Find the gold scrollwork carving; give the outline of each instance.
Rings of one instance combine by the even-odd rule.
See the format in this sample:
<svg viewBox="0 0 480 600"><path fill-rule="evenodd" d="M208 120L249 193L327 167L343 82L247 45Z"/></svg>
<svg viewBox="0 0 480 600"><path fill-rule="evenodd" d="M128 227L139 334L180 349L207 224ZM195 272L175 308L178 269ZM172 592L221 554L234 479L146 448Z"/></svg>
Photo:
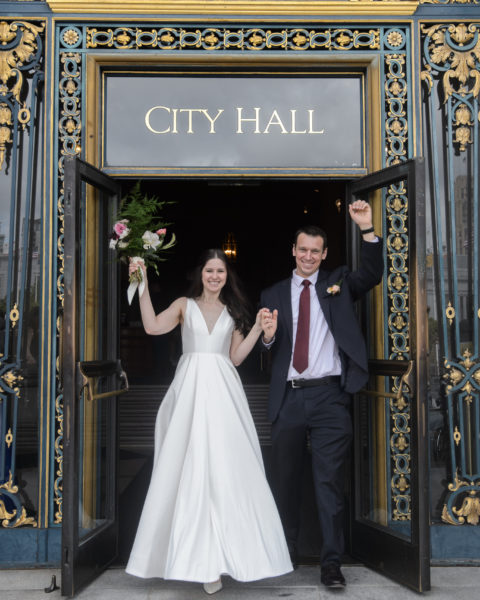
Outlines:
<svg viewBox="0 0 480 600"><path fill-rule="evenodd" d="M404 278L398 274L393 278L392 285L398 292L404 288L405 284Z"/></svg>
<svg viewBox="0 0 480 600"><path fill-rule="evenodd" d="M453 502L450 504L445 503L442 512L442 520L451 525L462 525L466 523L474 526L478 525L480 518L480 499L478 496L478 483L459 481L457 474L456 477L456 486L449 485L449 489L455 492L462 487L471 487L475 489L460 491L458 498L463 500L461 505L458 509ZM454 517L455 514L458 518L457 521ZM466 497L462 494L467 492ZM456 496L453 500L457 500Z"/></svg>
<svg viewBox="0 0 480 600"><path fill-rule="evenodd" d="M443 378L449 381L451 383L447 387L447 393L451 391L451 389L459 384L462 380L464 375L460 370L455 368L450 365L445 358L444 364L448 372L443 375Z"/></svg>
<svg viewBox="0 0 480 600"><path fill-rule="evenodd" d="M454 124L457 128L455 131L455 139L454 141L460 144L460 151L465 151L467 143L472 143L472 136L471 127L474 123L471 119L472 115L470 110L465 104L461 104L455 111L455 119Z"/></svg>
<svg viewBox="0 0 480 600"><path fill-rule="evenodd" d="M449 300L447 307L445 311L446 316L449 322L449 325L452 325L456 314L455 308L452 305L450 301Z"/></svg>
<svg viewBox="0 0 480 600"><path fill-rule="evenodd" d="M478 386L480 386L480 369L479 369L473 374L473 378Z"/></svg>
<svg viewBox="0 0 480 600"><path fill-rule="evenodd" d="M406 438L403 434L400 434L400 435L394 444L399 451L402 452L408 447L408 442Z"/></svg>
<svg viewBox="0 0 480 600"><path fill-rule="evenodd" d="M11 513L7 511L4 502L0 499L0 517L2 520L2 527L12 527L10 528L20 527L23 525L30 525L37 528L37 523L34 517L27 517L27 512L24 506L20 507L21 509L20 516L15 520L14 520L18 513L18 509L13 509ZM0 489L4 489L8 493L13 495L18 494L18 486L13 483L12 471L10 474L8 480L0 485Z"/></svg>
<svg viewBox="0 0 480 600"><path fill-rule="evenodd" d="M74 29L68 29L62 34L62 39L65 44L70 46L75 45L78 41L80 36L79 36L78 32Z"/></svg>
<svg viewBox="0 0 480 600"><path fill-rule="evenodd" d="M387 40L388 44L392 47L397 47L401 46L404 42L404 37L402 33L398 31L391 31L387 36Z"/></svg>
<svg viewBox="0 0 480 600"><path fill-rule="evenodd" d="M437 24L432 26L422 25L422 32L427 36L427 48L425 69L421 73L421 79L427 83L429 94L433 87L433 71L437 70L444 73L440 83L444 96L444 102L448 101L454 96L462 98L477 98L480 91L480 72L478 68L478 59L480 59L480 30L478 24ZM473 143L472 129L475 119L472 113L472 106L465 103L458 105L454 104L454 143L458 144L460 151L466 151L467 145Z"/></svg>
<svg viewBox="0 0 480 600"><path fill-rule="evenodd" d="M11 309L9 317L10 317L10 321L12 325L12 328L16 328L15 327L19 319L20 314L18 308L17 303L15 303L13 308Z"/></svg>
<svg viewBox="0 0 480 600"><path fill-rule="evenodd" d="M37 528L37 522L34 517L28 517L26 511L25 507L22 507L21 510L20 517L11 524L12 519L16 516L17 512L15 509L13 512L13 517L5 518L2 522L2 526L6 528L15 528L26 525L30 525Z"/></svg>
<svg viewBox="0 0 480 600"><path fill-rule="evenodd" d="M454 4L479 4L480 0L420 0L420 4L435 4L439 5Z"/></svg>
<svg viewBox="0 0 480 600"><path fill-rule="evenodd" d="M401 475L395 483L394 482L394 487L395 487L402 493L404 493L410 486L408 481L404 475Z"/></svg>
<svg viewBox="0 0 480 600"><path fill-rule="evenodd" d="M471 381L473 379L476 385L480 385L480 366L470 359L471 353L467 348L463 354L464 360L457 364L464 368L466 372L456 367L446 359L444 361L444 365L447 371L443 375L443 379L447 380L446 392L451 393L453 388L457 387L464 381L464 385L459 389L466 394L464 398L467 403L471 404L473 400L473 393L475 392L475 388ZM470 370L475 367L473 371Z"/></svg>
<svg viewBox="0 0 480 600"><path fill-rule="evenodd" d="M150 48L173 49L187 48L208 50L229 49L247 50L256 52L263 49L287 49L297 51L304 51L322 48L328 50L340 50L364 48L376 49L380 48L380 29L364 29L352 30L344 28L332 29L328 28L308 29L280 29L242 28L234 30L209 28L204 30L197 28L161 28L161 30L136 28L129 29L125 28L92 28L88 27L86 31L86 48L110 47L123 48ZM405 41L403 32L396 30L387 34L387 41L392 48L401 46Z"/></svg>
<svg viewBox="0 0 480 600"><path fill-rule="evenodd" d="M469 380L461 390L466 392L465 401L469 404L471 404L473 400L472 392L474 389Z"/></svg>
<svg viewBox="0 0 480 600"><path fill-rule="evenodd" d="M388 156L387 165L398 164L406 160L407 155L408 133L407 109L408 91L405 69L406 63L406 58L403 52L388 54L385 58L385 74L386 108L387 120L385 124ZM396 29L387 34L387 43L394 46L401 46L405 40L405 34Z"/></svg>
<svg viewBox="0 0 480 600"><path fill-rule="evenodd" d="M457 526L462 524L453 519L449 512L446 504L444 504L441 517L442 521L448 524Z"/></svg>
<svg viewBox="0 0 480 600"><path fill-rule="evenodd" d="M405 327L407 323L403 316L399 314L394 318L393 323L394 327L399 330L401 330Z"/></svg>
<svg viewBox="0 0 480 600"><path fill-rule="evenodd" d="M408 191L402 182L388 187L386 199L388 232L387 238L388 276L387 281L389 302L388 307L388 324L391 343L389 347L389 358L395 360L408 360L409 348L409 282L408 257L409 251L407 223L408 207ZM391 513L394 521L407 521L411 520L410 447L410 403L408 391L404 390L400 398L391 401L389 406L391 427L390 444L390 461L392 470L395 474L391 481ZM405 121L406 93L404 78L405 60L395 55L388 55L389 77L385 86L390 107L388 121L385 126L392 136L392 147L388 149L388 165L401 161L407 141ZM393 391L399 390L400 380L392 380ZM394 139L400 144L401 151L397 154Z"/></svg>
<svg viewBox="0 0 480 600"><path fill-rule="evenodd" d="M13 436L11 428L10 427L5 437L5 441L7 445L7 446L9 449L13 441Z"/></svg>
<svg viewBox="0 0 480 600"><path fill-rule="evenodd" d="M468 496L463 499L462 506L458 509L455 507L453 507L453 511L459 518L460 523L462 524L466 521L468 523L472 525L477 525L479 521L480 515L480 499L476 495L476 490L471 490Z"/></svg>
<svg viewBox="0 0 480 600"><path fill-rule="evenodd" d="M18 385L19 382L23 381L23 376L17 373L14 373L12 370L7 371L1 376L10 389L11 388L17 397L19 396L20 392Z"/></svg>
<svg viewBox="0 0 480 600"><path fill-rule="evenodd" d="M472 367L476 365L475 361L469 360L472 355L469 349L468 348L463 352L462 357L463 355L464 359L461 363L468 372Z"/></svg>
<svg viewBox="0 0 480 600"><path fill-rule="evenodd" d="M449 500L444 504L442 512L442 520L446 523L457 526L467 523L471 525L478 525L480 517L480 498L478 498L480 481L471 480L467 481L460 479L457 469L455 473L454 482L449 484L448 488L451 493ZM455 505L462 502L459 508Z"/></svg>
<svg viewBox="0 0 480 600"><path fill-rule="evenodd" d="M464 486L468 486L468 483L462 480L458 477L458 472L456 472L455 475L454 482L449 484L448 485L448 489L453 492L457 491L459 489Z"/></svg>
<svg viewBox="0 0 480 600"><path fill-rule="evenodd" d="M446 26L442 24L430 27L422 24L422 30L432 41L429 47L430 53L429 57L432 63L438 66L450 66L444 73L442 84L446 99L454 93L465 95L472 93L476 98L480 90L480 74L475 68L475 57L480 56L480 38L474 47L470 47L469 43L478 33L476 24L466 25L462 23L457 25L453 24ZM428 64L424 77L431 79L430 69ZM469 78L473 81L473 87L468 87Z"/></svg>
<svg viewBox="0 0 480 600"><path fill-rule="evenodd" d="M10 471L8 481L0 485L0 489L4 489L11 494L17 494L18 492L18 486L17 486L13 483L13 479L12 474Z"/></svg>
<svg viewBox="0 0 480 600"><path fill-rule="evenodd" d="M458 426L455 426L455 428L453 436L455 443L458 446L461 440L462 436L459 430L458 431Z"/></svg>
<svg viewBox="0 0 480 600"><path fill-rule="evenodd" d="M30 120L30 112L25 103L21 101L21 94L24 81L21 68L31 60L38 48L37 36L44 30L45 24L37 25L22 21L15 21L11 22L0 21L0 98L10 96L20 107L18 119L23 129ZM7 145L12 142L12 111L7 102L0 102L0 171L3 167ZM13 42L18 37L18 42L14 47L2 48Z"/></svg>
<svg viewBox="0 0 480 600"><path fill-rule="evenodd" d="M480 385L480 365L471 359L472 354L467 347L462 354L463 360L458 363L451 363L446 359L444 359L444 365L447 371L443 374L443 378L448 382L446 389L447 393L451 393L452 389L460 385L463 381L465 382L461 390L466 393L465 399L470 405L473 400L472 392L476 391L470 380L473 379L477 385ZM458 366L463 367L466 372L462 371Z"/></svg>
<svg viewBox="0 0 480 600"><path fill-rule="evenodd" d="M7 522L8 523L11 519L15 517L16 511L17 510L13 510L13 512L8 512L5 506L5 504L1 499L0 502L0 519L3 523Z"/></svg>
<svg viewBox="0 0 480 600"><path fill-rule="evenodd" d="M399 251L404 247L405 243L401 236L397 234L391 243L391 244L395 251Z"/></svg>
<svg viewBox="0 0 480 600"><path fill-rule="evenodd" d="M21 507L20 516L15 520L15 518L18 513L17 509L13 509L11 513L7 511L4 502L0 499L0 517L2 520L2 526L6 528L16 528L25 525L30 525L37 528L37 523L34 517L28 517L26 511L25 507ZM8 481L0 485L0 489L5 489L10 494L15 496L18 492L18 486L14 485L11 470L10 472Z"/></svg>

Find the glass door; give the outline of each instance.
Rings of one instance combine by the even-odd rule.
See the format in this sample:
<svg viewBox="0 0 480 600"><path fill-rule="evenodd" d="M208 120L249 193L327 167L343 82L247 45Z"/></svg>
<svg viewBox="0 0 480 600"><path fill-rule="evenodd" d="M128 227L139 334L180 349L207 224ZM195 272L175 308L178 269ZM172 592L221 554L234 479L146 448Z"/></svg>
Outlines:
<svg viewBox="0 0 480 600"><path fill-rule="evenodd" d="M378 286L361 308L370 354L370 383L354 400L354 415L353 496L350 527L350 551L353 556L389 577L417 591L430 590L430 554L429 535L426 400L426 327L425 242L424 159L414 159L369 175L349 184L349 201L361 198L369 201L374 208L376 231L381 232L385 246L385 271L383 286ZM359 233L352 230L350 254L354 258Z"/></svg>
<svg viewBox="0 0 480 600"><path fill-rule="evenodd" d="M116 558L118 543L117 493L117 413L116 396L128 386L118 357L119 325L117 311L118 297L117 264L109 253L109 237L119 201L120 187L114 180L77 158L66 158L65 163L64 242L64 307L62 327L61 374L63 385L64 435L63 515L62 536L62 594L71 597L103 571Z"/></svg>

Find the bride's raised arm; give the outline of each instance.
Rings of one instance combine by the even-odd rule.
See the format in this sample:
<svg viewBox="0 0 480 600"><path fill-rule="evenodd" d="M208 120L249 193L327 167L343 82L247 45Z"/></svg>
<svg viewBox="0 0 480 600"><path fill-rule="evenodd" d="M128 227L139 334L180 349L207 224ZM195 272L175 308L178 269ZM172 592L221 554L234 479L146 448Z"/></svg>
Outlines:
<svg viewBox="0 0 480 600"><path fill-rule="evenodd" d="M142 268L145 285L145 289L139 299L142 321L146 333L150 335L159 335L167 333L173 330L179 323L183 322L187 300L185 297L181 297L172 302L168 308L156 315L152 304L149 292L148 281L145 267L139 267ZM138 266L129 265L129 272L135 271Z"/></svg>

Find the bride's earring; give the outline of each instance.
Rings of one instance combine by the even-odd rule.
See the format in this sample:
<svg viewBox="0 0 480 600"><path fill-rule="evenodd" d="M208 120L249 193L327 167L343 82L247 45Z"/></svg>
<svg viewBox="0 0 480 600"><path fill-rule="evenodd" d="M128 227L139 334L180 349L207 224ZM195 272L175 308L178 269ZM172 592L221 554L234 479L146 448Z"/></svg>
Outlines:
<svg viewBox="0 0 480 600"><path fill-rule="evenodd" d="M204 583L203 586L205 592L210 595L215 593L221 590L223 586L222 587L222 582L221 577L216 581L214 582Z"/></svg>

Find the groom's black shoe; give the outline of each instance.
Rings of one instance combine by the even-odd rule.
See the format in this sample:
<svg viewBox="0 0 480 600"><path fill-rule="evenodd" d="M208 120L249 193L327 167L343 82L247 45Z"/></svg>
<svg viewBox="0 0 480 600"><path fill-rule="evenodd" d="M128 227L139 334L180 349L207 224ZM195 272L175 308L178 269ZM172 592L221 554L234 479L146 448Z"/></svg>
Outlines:
<svg viewBox="0 0 480 600"><path fill-rule="evenodd" d="M321 582L327 587L333 589L344 589L347 584L338 564L330 563L326 565L321 567Z"/></svg>

